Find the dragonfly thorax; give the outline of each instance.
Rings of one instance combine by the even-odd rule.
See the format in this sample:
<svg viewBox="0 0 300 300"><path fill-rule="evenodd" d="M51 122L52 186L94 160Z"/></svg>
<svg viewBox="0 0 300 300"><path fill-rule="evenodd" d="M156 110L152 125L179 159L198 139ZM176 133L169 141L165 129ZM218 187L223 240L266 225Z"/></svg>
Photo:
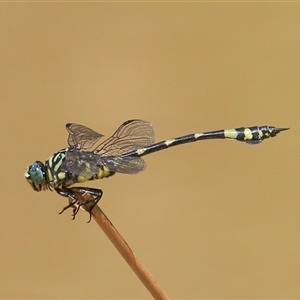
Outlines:
<svg viewBox="0 0 300 300"><path fill-rule="evenodd" d="M25 178L27 181L35 191L39 191L47 189L46 177L45 172L46 168L44 164L43 163L39 161L36 161L30 165L25 173Z"/></svg>

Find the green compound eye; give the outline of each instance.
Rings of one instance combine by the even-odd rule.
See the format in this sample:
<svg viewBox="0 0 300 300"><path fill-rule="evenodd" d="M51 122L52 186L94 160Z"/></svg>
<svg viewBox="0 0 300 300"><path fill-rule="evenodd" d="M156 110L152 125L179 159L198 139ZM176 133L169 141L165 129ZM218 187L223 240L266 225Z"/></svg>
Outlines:
<svg viewBox="0 0 300 300"><path fill-rule="evenodd" d="M36 161L28 167L28 169L25 173L25 178L35 191L40 191L42 188L42 186L45 182L45 167L43 163L39 161Z"/></svg>

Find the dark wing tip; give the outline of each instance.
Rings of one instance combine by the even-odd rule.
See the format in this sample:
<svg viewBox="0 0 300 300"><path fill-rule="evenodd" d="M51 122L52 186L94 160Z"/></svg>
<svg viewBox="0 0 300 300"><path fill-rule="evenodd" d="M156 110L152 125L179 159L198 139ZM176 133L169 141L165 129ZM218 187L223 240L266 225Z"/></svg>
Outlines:
<svg viewBox="0 0 300 300"><path fill-rule="evenodd" d="M79 125L75 123L67 123L65 126L67 129L73 126L74 125Z"/></svg>
<svg viewBox="0 0 300 300"><path fill-rule="evenodd" d="M124 122L123 123L122 125L124 126L129 124L133 122L141 122L148 123L150 122L140 119L132 119L128 120Z"/></svg>

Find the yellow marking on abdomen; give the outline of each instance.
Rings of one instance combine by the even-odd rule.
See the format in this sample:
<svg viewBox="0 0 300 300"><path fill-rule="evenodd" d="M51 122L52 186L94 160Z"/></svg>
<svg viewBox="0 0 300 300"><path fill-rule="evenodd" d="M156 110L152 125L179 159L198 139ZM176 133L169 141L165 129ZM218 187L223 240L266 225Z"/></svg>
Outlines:
<svg viewBox="0 0 300 300"><path fill-rule="evenodd" d="M97 175L98 179L101 179L110 175L111 175L111 171L107 168L105 167L104 166L102 170L101 167Z"/></svg>
<svg viewBox="0 0 300 300"><path fill-rule="evenodd" d="M201 137L202 135L203 137L203 133L195 133L194 135L195 139L197 139Z"/></svg>
<svg viewBox="0 0 300 300"><path fill-rule="evenodd" d="M259 136L261 139L264 135L264 132L263 134L262 130L258 130ZM269 137L270 135L269 131L268 133L267 131L265 134L265 137Z"/></svg>
<svg viewBox="0 0 300 300"><path fill-rule="evenodd" d="M232 139L236 139L238 135L238 132L234 129L226 129L228 130L224 130L224 137L227 138Z"/></svg>
<svg viewBox="0 0 300 300"><path fill-rule="evenodd" d="M84 176L79 176L81 175L78 176L76 181L79 183L81 183L89 180L90 179Z"/></svg>
<svg viewBox="0 0 300 300"><path fill-rule="evenodd" d="M249 140L253 139L253 135L252 132L249 128L245 128L244 131L244 140Z"/></svg>
<svg viewBox="0 0 300 300"><path fill-rule="evenodd" d="M175 139L169 139L171 140L166 140L165 143L168 147L169 146L174 143Z"/></svg>
<svg viewBox="0 0 300 300"><path fill-rule="evenodd" d="M137 153L138 155L142 155L146 150L146 148L139 148L141 149L137 149Z"/></svg>

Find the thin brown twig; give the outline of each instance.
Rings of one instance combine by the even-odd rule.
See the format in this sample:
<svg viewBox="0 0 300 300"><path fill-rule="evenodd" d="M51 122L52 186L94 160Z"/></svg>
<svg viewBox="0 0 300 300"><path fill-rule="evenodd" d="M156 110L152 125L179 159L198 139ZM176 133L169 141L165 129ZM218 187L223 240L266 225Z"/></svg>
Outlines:
<svg viewBox="0 0 300 300"><path fill-rule="evenodd" d="M125 260L141 281L153 297L154 299L159 300L169 300L169 298L150 273L145 267L134 253L130 247L117 230L97 204L93 209L92 214L93 218L109 239L121 255ZM78 201L83 202L91 199L91 197L87 192L84 196L77 192ZM89 205L83 205L83 208L89 211Z"/></svg>

